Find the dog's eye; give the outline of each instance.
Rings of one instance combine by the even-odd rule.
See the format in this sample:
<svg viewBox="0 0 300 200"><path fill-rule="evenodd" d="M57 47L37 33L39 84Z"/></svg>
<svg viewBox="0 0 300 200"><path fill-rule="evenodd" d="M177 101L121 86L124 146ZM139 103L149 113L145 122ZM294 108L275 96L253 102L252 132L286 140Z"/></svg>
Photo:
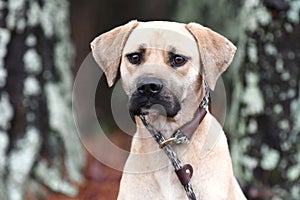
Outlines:
<svg viewBox="0 0 300 200"><path fill-rule="evenodd" d="M172 67L178 67L182 66L187 62L187 58L186 58L183 56L175 54L176 55L172 55L170 59L170 63Z"/></svg>
<svg viewBox="0 0 300 200"><path fill-rule="evenodd" d="M139 53L133 53L126 55L127 58L130 63L133 64L137 65L141 63L142 57L143 56Z"/></svg>

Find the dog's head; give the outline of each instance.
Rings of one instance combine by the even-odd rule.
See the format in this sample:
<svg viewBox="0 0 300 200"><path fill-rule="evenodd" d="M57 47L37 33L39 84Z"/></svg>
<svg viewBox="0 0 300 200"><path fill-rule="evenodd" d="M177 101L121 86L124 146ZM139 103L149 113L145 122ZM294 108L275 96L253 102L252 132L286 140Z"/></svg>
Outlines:
<svg viewBox="0 0 300 200"><path fill-rule="evenodd" d="M120 68L122 84L125 91L129 97L129 107L130 113L134 115L145 114L154 111L172 118L177 115L181 109L185 107L196 108L199 104L204 94L203 85L205 79L212 91L215 87L218 77L227 69L233 58L236 48L229 40L215 32L207 28L195 23L184 24L180 23L160 21L146 22L131 21L129 23L114 29L97 37L91 44L93 56L98 64L103 70L106 76L109 87L114 84L117 74Z"/></svg>

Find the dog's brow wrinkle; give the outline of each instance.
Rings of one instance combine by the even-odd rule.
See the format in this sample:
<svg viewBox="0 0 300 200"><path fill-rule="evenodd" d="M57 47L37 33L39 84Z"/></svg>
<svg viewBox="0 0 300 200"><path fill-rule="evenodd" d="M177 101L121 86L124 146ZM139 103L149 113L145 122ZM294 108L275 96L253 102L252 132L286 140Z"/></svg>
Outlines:
<svg viewBox="0 0 300 200"><path fill-rule="evenodd" d="M190 60L193 58L190 56L185 55L179 52L178 51L175 47L170 45L168 48L169 57L171 55L179 54L185 57L185 59Z"/></svg>
<svg viewBox="0 0 300 200"><path fill-rule="evenodd" d="M146 49L146 44L142 43L143 44L140 44L138 49L140 50L138 51L145 51Z"/></svg>
<svg viewBox="0 0 300 200"><path fill-rule="evenodd" d="M167 50L171 53L176 54L177 50L174 46L169 46L168 49L170 50Z"/></svg>

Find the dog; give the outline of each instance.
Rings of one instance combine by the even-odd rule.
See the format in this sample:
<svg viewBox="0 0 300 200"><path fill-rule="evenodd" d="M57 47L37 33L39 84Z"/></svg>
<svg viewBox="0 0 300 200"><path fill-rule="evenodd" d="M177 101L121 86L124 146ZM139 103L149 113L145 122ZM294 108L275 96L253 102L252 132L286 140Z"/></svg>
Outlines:
<svg viewBox="0 0 300 200"><path fill-rule="evenodd" d="M166 156L149 133L138 116L143 114L152 126L167 138L171 137L172 133L193 119L196 111L199 107L201 101L205 95L205 84L214 91L218 77L228 68L232 61L237 48L226 38L208 28L194 22L186 24L166 21L158 21L140 22L135 20L115 28L95 38L91 43L92 54L96 62L102 69L106 77L109 86L113 85L119 73L121 78L122 86L129 98L129 111L136 121L137 130L132 140L130 154L126 162L120 184L118 200L127 200L142 199L149 200L161 200L188 199L184 189L178 180L173 167ZM174 150L183 163L189 163L193 168L193 176L190 181L197 199L206 200L241 200L246 199L233 173L232 164L226 137L219 122L208 112L194 132L189 143L173 146Z"/></svg>

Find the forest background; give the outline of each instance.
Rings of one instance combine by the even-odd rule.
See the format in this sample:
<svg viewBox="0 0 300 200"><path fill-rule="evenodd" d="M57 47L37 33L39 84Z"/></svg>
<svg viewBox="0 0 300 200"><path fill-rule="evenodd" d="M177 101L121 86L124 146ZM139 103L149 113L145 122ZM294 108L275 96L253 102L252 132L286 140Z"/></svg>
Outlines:
<svg viewBox="0 0 300 200"><path fill-rule="evenodd" d="M238 50L234 60L230 67L222 77L226 88L226 119L224 127L229 142L235 173L248 199L295 200L300 199L300 30L300 0L208 0L204 1L190 0L171 0L133 1L109 0L111 1L84 0L0 0L0 199L6 200L41 199L114 199L118 190L118 184L121 173L102 164L87 152L78 137L72 111L72 95L74 80L83 61L90 52L89 43L98 35L133 19L142 21L157 20L168 20L186 23L193 21L209 27L227 37L237 46ZM115 123L109 106L112 89L101 87L101 91L97 91L95 101L95 110L111 141L129 150L131 137L125 136ZM101 78L99 86L106 85L105 78ZM94 72L102 72L93 63ZM82 111L82 115L89 119L88 113Z"/></svg>

